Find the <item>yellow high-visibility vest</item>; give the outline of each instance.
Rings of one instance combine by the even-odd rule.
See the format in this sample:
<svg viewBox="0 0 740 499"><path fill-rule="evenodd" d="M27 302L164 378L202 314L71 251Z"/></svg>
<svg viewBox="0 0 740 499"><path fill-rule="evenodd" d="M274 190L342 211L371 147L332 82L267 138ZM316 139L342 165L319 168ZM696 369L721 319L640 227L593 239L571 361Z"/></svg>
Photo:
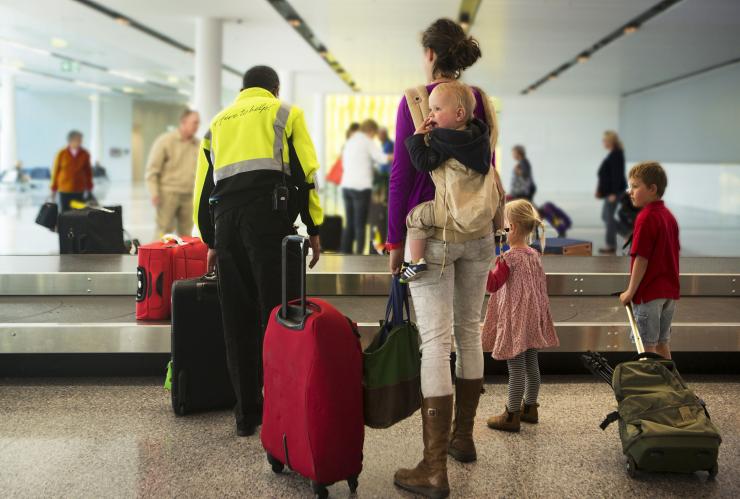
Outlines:
<svg viewBox="0 0 740 499"><path fill-rule="evenodd" d="M215 116L201 143L196 174L194 194L194 222L199 231L199 214L202 194L209 168L213 166L213 181L215 185L236 175L252 172L270 170L290 174L288 138L290 139L303 171L306 184L314 184L319 164L315 150L309 134L303 111L297 107L282 102L266 89L253 87L241 91L233 103ZM316 227L323 222L323 213L316 189L311 189L308 196L309 213Z"/></svg>

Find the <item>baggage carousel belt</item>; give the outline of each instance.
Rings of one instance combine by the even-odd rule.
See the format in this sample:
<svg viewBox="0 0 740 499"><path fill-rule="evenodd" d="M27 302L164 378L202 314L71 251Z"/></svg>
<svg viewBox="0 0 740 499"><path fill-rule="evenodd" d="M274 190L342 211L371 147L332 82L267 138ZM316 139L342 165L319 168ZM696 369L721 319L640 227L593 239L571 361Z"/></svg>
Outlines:
<svg viewBox="0 0 740 499"><path fill-rule="evenodd" d="M136 289L136 257L117 255L65 255L61 256L11 256L0 259L0 295L59 296L79 295L84 296L132 296ZM548 279L548 291L551 296L607 296L626 288L630 260L622 257L544 257L543 263ZM387 259L381 257L325 255L308 277L309 293L313 295L352 296L385 296L389 288L390 277L387 271ZM740 296L740 258L681 258L681 287L683 296Z"/></svg>
<svg viewBox="0 0 740 499"><path fill-rule="evenodd" d="M27 297L0 297L0 323L109 323L135 322L135 302L131 297L115 296ZM552 317L556 323L626 323L625 311L614 297L557 297L550 297ZM736 298L718 298L686 297L679 301L674 319L675 323L710 323L715 322L740 324L740 304ZM360 323L376 323L383 318L387 299L383 297L344 297L330 296L323 298L336 306L341 312ZM486 307L484 303L482 318Z"/></svg>

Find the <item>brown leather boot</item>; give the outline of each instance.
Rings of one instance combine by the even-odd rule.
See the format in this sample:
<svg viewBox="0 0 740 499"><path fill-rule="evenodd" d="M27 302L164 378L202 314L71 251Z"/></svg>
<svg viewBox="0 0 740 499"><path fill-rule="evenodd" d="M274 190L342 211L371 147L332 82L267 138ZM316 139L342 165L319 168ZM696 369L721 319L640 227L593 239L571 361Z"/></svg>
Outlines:
<svg viewBox="0 0 740 499"><path fill-rule="evenodd" d="M521 422L524 422L534 424L538 424L538 410L539 404L528 405L523 403L521 407L521 414L520 418Z"/></svg>
<svg viewBox="0 0 740 499"><path fill-rule="evenodd" d="M424 452L422 461L413 469L400 469L395 473L394 480L395 485L410 492L434 499L444 499L450 494L447 473L447 449L452 416L453 396L448 396L424 398L422 404L422 413Z"/></svg>
<svg viewBox="0 0 740 499"><path fill-rule="evenodd" d="M487 424L489 428L509 432L520 432L520 412L513 413L508 411L506 407L505 410L501 415L492 417L488 419Z"/></svg>
<svg viewBox="0 0 740 499"><path fill-rule="evenodd" d="M477 455L473 439L473 433L474 421L479 401L483 379L472 380L457 378L455 384L455 413L448 451L449 455L460 462L466 463L476 461Z"/></svg>

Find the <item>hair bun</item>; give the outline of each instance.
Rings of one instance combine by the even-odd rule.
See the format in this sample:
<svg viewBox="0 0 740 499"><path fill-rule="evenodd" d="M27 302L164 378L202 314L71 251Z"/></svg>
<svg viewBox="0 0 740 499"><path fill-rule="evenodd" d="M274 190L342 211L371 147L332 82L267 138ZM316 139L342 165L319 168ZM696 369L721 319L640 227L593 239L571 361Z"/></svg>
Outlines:
<svg viewBox="0 0 740 499"><path fill-rule="evenodd" d="M471 36L469 37L464 37L459 40L453 45L452 52L463 68L461 69L465 69L470 66L471 66L481 57L481 53L478 41Z"/></svg>

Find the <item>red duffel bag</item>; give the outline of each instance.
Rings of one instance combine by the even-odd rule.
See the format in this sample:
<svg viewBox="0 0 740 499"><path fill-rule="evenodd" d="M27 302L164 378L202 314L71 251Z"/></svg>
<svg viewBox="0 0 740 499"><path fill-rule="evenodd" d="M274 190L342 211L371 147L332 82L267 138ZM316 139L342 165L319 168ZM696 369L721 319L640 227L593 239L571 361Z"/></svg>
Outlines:
<svg viewBox="0 0 740 499"><path fill-rule="evenodd" d="M315 298L307 299L305 289L305 239L299 236L287 236L283 242L283 303L272 311L265 334L263 349L264 383L264 400L261 440L274 473L280 473L285 465L311 480L314 493L319 497L327 497L327 485L346 480L352 492L356 490L362 466L364 435L362 371L362 353L356 326L329 303ZM286 268L287 244L301 244L301 299L287 303Z"/></svg>
<svg viewBox="0 0 740 499"><path fill-rule="evenodd" d="M167 234L159 241L140 246L138 256L137 278L138 282L136 300L136 320L164 320L170 318L171 306L171 289L174 281L189 278L203 276L206 272L208 247L201 239L193 237L180 237Z"/></svg>

